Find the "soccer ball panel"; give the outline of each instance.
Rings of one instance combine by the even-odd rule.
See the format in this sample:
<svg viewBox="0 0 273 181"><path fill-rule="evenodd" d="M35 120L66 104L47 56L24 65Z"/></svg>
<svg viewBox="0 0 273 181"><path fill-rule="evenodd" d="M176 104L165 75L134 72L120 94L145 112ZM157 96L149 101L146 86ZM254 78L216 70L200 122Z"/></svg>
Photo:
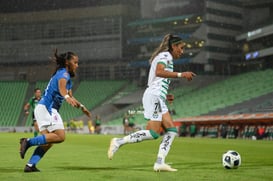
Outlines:
<svg viewBox="0 0 273 181"><path fill-rule="evenodd" d="M227 152L223 154L222 159L223 167L227 169L234 169L238 168L241 164L241 157L239 153L238 152L233 150L231 150L227 151Z"/></svg>

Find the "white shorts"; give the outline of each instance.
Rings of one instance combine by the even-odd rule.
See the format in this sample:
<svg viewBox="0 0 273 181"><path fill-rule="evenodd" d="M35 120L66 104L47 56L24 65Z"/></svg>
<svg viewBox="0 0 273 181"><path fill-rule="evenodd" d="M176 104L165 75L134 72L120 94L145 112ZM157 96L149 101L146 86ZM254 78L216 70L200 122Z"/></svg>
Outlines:
<svg viewBox="0 0 273 181"><path fill-rule="evenodd" d="M34 112L37 122L38 126L40 131L49 130L47 131L52 132L56 130L63 129L64 129L63 121L60 115L57 111L56 109L52 109L52 113L50 116L50 114L45 106L46 105L38 104L35 108Z"/></svg>
<svg viewBox="0 0 273 181"><path fill-rule="evenodd" d="M158 96L151 94L146 90L144 93L142 101L143 102L144 114L144 118L149 120L158 121L162 121L162 115L168 112L168 108L164 100Z"/></svg>

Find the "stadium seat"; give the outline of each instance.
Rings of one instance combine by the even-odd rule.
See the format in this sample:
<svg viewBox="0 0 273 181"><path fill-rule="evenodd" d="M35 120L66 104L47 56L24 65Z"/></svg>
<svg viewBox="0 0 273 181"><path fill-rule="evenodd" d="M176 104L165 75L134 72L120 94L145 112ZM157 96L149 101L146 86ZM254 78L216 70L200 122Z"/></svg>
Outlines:
<svg viewBox="0 0 273 181"><path fill-rule="evenodd" d="M19 82L15 81L0 81L1 94L0 95L1 102L0 103L1 110L0 115L0 126L16 126L18 122L20 114L22 110L27 89L28 85L28 83L23 81Z"/></svg>

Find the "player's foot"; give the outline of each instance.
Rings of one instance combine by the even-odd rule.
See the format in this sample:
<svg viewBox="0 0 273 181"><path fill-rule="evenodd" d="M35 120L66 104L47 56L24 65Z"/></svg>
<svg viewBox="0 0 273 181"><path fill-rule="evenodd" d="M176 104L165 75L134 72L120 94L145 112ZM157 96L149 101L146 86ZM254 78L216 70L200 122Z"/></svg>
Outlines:
<svg viewBox="0 0 273 181"><path fill-rule="evenodd" d="M22 159L24 159L25 154L28 148L30 147L28 143L27 138L21 138L20 141L20 155Z"/></svg>
<svg viewBox="0 0 273 181"><path fill-rule="evenodd" d="M173 168L169 165L164 163L165 164L161 164L155 163L154 166L154 171L158 172L163 171L167 171L174 172L178 170Z"/></svg>
<svg viewBox="0 0 273 181"><path fill-rule="evenodd" d="M113 157L115 152L119 149L119 144L117 142L117 138L113 138L110 143L110 145L108 151L108 157L111 161Z"/></svg>
<svg viewBox="0 0 273 181"><path fill-rule="evenodd" d="M33 165L33 166L26 165L24 169L24 172L40 172L40 170L35 167L37 166Z"/></svg>

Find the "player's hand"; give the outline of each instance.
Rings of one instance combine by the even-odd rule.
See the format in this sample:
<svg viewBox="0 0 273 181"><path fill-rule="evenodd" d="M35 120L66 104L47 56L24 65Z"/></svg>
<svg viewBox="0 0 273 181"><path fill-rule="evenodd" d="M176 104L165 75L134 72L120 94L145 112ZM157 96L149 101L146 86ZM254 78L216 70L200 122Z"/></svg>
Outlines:
<svg viewBox="0 0 273 181"><path fill-rule="evenodd" d="M174 100L174 95L172 94L167 94L166 98L169 103L171 104Z"/></svg>
<svg viewBox="0 0 273 181"><path fill-rule="evenodd" d="M82 107L81 108L83 113L86 114L90 119L91 117L91 112L84 106Z"/></svg>
<svg viewBox="0 0 273 181"><path fill-rule="evenodd" d="M195 78L196 74L192 72L182 72L182 77L188 79L186 80L191 81L193 78L194 76Z"/></svg>
<svg viewBox="0 0 273 181"><path fill-rule="evenodd" d="M70 97L69 97L65 99L67 103L74 107L78 107L78 103L74 98Z"/></svg>

